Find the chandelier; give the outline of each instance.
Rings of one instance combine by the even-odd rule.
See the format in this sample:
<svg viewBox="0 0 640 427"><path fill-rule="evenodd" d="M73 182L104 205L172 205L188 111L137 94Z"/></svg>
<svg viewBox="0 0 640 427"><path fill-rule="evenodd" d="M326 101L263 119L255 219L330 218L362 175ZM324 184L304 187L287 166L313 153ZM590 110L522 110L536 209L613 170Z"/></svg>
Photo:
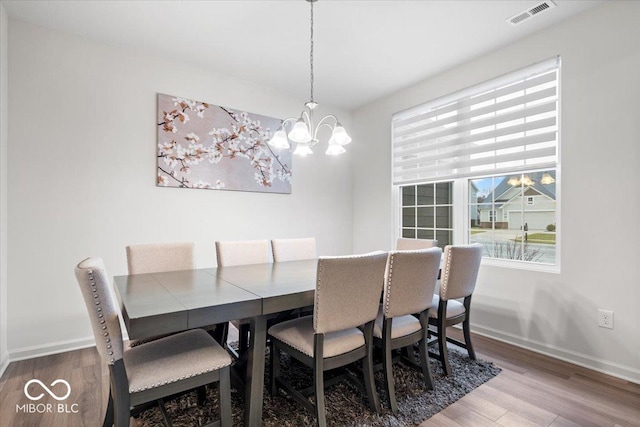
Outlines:
<svg viewBox="0 0 640 427"><path fill-rule="evenodd" d="M290 149L289 139L297 144L293 154L305 156L313 153L312 147L319 143L318 133L321 128L326 127L332 132L328 142L328 147L325 153L331 155L341 154L346 151L343 146L351 142L351 138L340 123L335 115L327 115L318 121L314 121L314 111L318 105L314 100L314 65L313 12L313 4L318 0L306 0L310 5L311 12L310 23L310 100L305 105L306 109L302 111L299 118L291 117L284 119L280 128L275 132L273 138L267 143L276 148ZM288 125L291 129L287 135L285 131Z"/></svg>

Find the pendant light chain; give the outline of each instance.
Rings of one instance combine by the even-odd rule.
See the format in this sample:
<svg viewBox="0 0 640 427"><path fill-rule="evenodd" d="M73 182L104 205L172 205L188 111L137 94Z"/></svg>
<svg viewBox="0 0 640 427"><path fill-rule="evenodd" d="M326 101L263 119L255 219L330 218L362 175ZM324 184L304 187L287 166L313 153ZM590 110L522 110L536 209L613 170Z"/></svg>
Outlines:
<svg viewBox="0 0 640 427"><path fill-rule="evenodd" d="M310 6L311 14L310 21L311 25L310 26L310 100L313 104L314 100L314 42L314 37L313 39L314 33L313 29L314 27L314 17L313 8L314 0L310 0Z"/></svg>
<svg viewBox="0 0 640 427"><path fill-rule="evenodd" d="M296 146L293 154L303 156L314 154L312 149L318 142L318 130L327 126L331 132L328 142L328 147L325 153L329 155L339 155L346 151L343 146L350 143L351 139L335 115L331 114L326 115L316 122L314 118L314 111L318 105L314 100L314 2L319 0L306 0L310 5L310 100L304 104L305 108L298 117L289 117L283 120L280 127L268 142L270 146L282 149L290 149L289 140L295 142ZM286 133L286 125L291 125L290 133Z"/></svg>

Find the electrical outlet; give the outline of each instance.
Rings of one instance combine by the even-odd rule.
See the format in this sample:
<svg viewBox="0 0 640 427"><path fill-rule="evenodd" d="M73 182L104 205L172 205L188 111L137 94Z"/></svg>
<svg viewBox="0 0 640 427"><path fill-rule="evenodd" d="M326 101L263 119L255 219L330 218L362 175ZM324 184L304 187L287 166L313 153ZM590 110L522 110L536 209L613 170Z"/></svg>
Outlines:
<svg viewBox="0 0 640 427"><path fill-rule="evenodd" d="M598 312L598 326L603 328L614 329L614 312L609 310L599 309Z"/></svg>

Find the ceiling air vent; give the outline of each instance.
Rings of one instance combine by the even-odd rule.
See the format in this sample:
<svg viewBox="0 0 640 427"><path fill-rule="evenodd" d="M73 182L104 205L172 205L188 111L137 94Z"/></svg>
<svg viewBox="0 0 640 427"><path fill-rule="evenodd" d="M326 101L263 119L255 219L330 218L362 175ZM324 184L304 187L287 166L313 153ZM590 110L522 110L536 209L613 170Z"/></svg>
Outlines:
<svg viewBox="0 0 640 427"><path fill-rule="evenodd" d="M522 12L516 14L511 17L507 18L506 20L510 25L515 26L529 19L538 14L539 14L556 6L554 2L550 0L545 1L541 2L530 8Z"/></svg>

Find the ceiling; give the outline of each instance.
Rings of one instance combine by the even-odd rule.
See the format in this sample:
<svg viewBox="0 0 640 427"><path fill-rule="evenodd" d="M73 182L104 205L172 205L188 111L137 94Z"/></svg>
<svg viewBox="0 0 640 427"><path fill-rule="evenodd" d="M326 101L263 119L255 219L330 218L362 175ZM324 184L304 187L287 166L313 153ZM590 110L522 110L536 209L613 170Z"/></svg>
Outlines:
<svg viewBox="0 0 640 427"><path fill-rule="evenodd" d="M580 0L554 0L557 6L513 27L504 20L537 4L539 0L482 1L478 0L375 1L321 0L314 4L314 35L315 99L319 102L350 110L389 94L575 15L603 2ZM309 3L302 0L273 1L269 0L191 1L120 1L104 0L82 1L22 1L1 1L10 18L26 21L108 44L184 62L266 86L306 101L309 97Z"/></svg>

